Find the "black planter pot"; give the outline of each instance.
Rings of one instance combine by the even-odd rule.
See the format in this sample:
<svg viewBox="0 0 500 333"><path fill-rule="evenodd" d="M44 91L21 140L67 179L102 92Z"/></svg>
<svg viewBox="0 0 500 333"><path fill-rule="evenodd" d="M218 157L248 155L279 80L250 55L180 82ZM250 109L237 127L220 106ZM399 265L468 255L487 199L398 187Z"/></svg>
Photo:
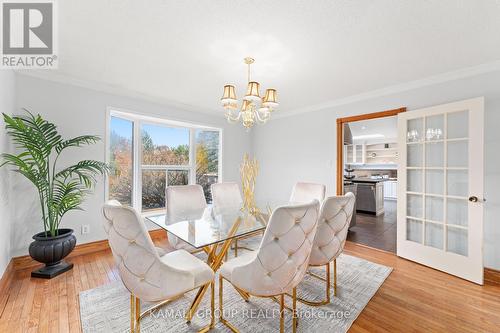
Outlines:
<svg viewBox="0 0 500 333"><path fill-rule="evenodd" d="M34 277L50 279L73 268L73 263L68 263L63 260L74 248L76 244L76 238L73 234L73 229L58 229L58 236L53 237L51 236L46 237L45 232L41 232L33 236L34 242L31 243L29 247L29 253L32 258L37 261L45 264L45 267L36 270L31 273L31 276Z"/></svg>

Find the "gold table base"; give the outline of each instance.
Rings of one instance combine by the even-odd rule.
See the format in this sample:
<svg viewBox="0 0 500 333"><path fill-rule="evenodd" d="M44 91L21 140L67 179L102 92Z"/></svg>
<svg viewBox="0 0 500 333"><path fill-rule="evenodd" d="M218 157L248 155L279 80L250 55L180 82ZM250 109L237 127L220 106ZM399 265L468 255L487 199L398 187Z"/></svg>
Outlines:
<svg viewBox="0 0 500 333"><path fill-rule="evenodd" d="M232 238L238 229L242 219L238 217L228 234L228 239L225 240L220 247L220 249L218 252L219 244L214 244L203 248L208 255L207 263L212 269L215 272L220 268L233 240ZM207 291L209 287L208 285L203 285L198 291L190 307L186 316L186 320L190 322L196 311L204 295ZM248 301L249 297L250 297L248 293L240 289L236 289L245 301Z"/></svg>

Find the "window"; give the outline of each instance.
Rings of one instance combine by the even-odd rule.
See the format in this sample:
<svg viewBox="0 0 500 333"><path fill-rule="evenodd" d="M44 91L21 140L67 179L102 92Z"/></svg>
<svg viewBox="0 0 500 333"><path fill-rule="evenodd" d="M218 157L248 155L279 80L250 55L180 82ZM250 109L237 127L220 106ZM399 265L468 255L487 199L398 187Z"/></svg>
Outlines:
<svg viewBox="0 0 500 333"><path fill-rule="evenodd" d="M165 190L167 186L176 185L200 184L203 188L207 202L211 203L210 185L219 181L220 175L220 160L221 134L220 129L210 128L131 114L112 110L110 114L109 129L109 149L108 153L111 169L108 179L108 199L115 199L123 204L130 205L144 212L149 212L165 208Z"/></svg>
<svg viewBox="0 0 500 333"><path fill-rule="evenodd" d="M109 153L110 173L108 178L109 194L109 199L115 199L124 204L129 205L133 205L132 196L133 170L133 122L128 120L122 119L115 117L111 117L110 124L109 147Z"/></svg>
<svg viewBox="0 0 500 333"><path fill-rule="evenodd" d="M196 130L195 138L196 152L196 183L201 185L203 188L207 202L211 202L210 185L218 182L219 158L219 131L207 130Z"/></svg>

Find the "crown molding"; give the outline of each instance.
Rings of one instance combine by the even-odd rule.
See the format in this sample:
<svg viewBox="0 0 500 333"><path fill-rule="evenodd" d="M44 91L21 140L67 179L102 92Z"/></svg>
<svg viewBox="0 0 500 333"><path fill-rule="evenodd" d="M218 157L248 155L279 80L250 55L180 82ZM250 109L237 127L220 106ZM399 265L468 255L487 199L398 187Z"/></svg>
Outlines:
<svg viewBox="0 0 500 333"><path fill-rule="evenodd" d="M276 119L284 118L300 114L322 110L350 104L393 94L447 82L465 78L496 71L500 71L500 60L483 64L476 66L468 67L436 75L421 79L415 80L370 91L363 93L341 98L324 103L314 105L302 108L295 109L285 112L273 114L273 118Z"/></svg>
<svg viewBox="0 0 500 333"><path fill-rule="evenodd" d="M209 108L201 108L194 105L187 104L171 100L142 93L121 87L88 80L83 80L67 75L47 70L43 71L35 70L15 70L16 74L32 77L57 83L70 85L87 89L94 91L123 97L136 99L160 105L174 108L185 111L205 114L213 116L222 113L218 110Z"/></svg>

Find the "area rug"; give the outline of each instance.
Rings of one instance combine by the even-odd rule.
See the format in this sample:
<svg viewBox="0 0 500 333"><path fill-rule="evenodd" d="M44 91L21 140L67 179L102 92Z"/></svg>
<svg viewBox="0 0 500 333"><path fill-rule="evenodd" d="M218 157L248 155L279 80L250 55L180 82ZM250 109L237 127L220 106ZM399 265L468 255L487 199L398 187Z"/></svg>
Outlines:
<svg viewBox="0 0 500 333"><path fill-rule="evenodd" d="M299 320L298 332L346 332L391 272L392 268L344 254L337 259L338 286L337 297L333 297L333 290L330 304L319 307L311 307L298 302L297 305ZM109 333L130 331L130 295L121 282L116 282L79 293L82 329L84 333L104 332ZM224 316L243 332L279 332L279 305L268 298L251 297L250 302L245 302L229 283L224 283ZM190 325L186 323L184 316L195 294L195 290L172 303L164 306L141 320L141 333L174 332L195 332L209 323L209 291L206 295ZM320 300L325 296L324 283L317 279L307 275L304 281L298 286L298 296L311 300ZM292 319L291 312L285 311L285 331L291 331ZM218 322L212 332L231 332L222 323ZM324 268L312 270L319 275L325 276ZM218 306L218 286L216 286L216 309ZM143 303L143 311L152 305ZM291 299L287 297L286 301L291 307Z"/></svg>

